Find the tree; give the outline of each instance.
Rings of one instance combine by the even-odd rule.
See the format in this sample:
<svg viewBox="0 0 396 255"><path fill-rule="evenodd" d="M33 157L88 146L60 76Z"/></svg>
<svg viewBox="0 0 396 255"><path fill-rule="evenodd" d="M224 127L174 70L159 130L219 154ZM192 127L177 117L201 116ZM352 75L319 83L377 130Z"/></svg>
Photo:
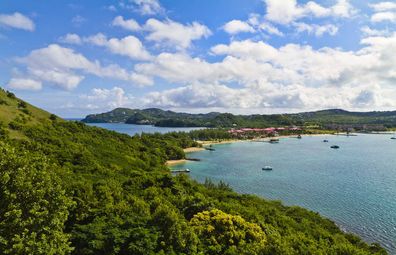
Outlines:
<svg viewBox="0 0 396 255"><path fill-rule="evenodd" d="M267 239L265 234L259 225L245 221L242 217L225 213L223 211L216 209L208 211L204 211L197 214L189 221L194 231L198 236L201 243L200 250L207 249L208 253L206 254L258 254L264 249Z"/></svg>
<svg viewBox="0 0 396 255"><path fill-rule="evenodd" d="M55 166L50 164L43 156L37 154L22 152L17 152L12 146L0 141L0 198L0 251L4 254L69 254L73 248L70 247L69 236L63 232L64 224L68 216L68 208L72 205L72 201L66 196L65 192L62 188L54 170Z"/></svg>

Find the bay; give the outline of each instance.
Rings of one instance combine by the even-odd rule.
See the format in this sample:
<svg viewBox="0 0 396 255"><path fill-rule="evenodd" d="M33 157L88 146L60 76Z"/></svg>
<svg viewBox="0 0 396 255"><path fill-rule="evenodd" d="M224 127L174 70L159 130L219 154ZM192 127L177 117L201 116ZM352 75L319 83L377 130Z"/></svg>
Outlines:
<svg viewBox="0 0 396 255"><path fill-rule="evenodd" d="M188 132L194 130L203 129L205 128L199 127L158 127L150 125L137 125L133 124L117 123L87 123L87 125L99 127L114 131L121 133L127 134L132 136L136 134L147 133L159 133L180 132Z"/></svg>
<svg viewBox="0 0 396 255"><path fill-rule="evenodd" d="M268 199L280 200L287 205L297 205L318 212L322 215L333 220L344 230L358 235L370 242L378 242L392 254L396 254L396 140L390 140L391 135L362 135L356 136L304 136L303 139L289 138L281 139L279 144L274 144L258 142L241 142L226 144L214 145L215 151L202 151L191 153L189 157L202 159L198 162L192 161L172 167L176 170L189 168L191 177L201 182L208 178L217 182L221 180L227 182L236 192L255 194ZM263 171L262 168L267 165L272 166L273 171ZM331 149L330 145L339 145L340 149ZM328 139L330 143L323 143L324 139Z"/></svg>

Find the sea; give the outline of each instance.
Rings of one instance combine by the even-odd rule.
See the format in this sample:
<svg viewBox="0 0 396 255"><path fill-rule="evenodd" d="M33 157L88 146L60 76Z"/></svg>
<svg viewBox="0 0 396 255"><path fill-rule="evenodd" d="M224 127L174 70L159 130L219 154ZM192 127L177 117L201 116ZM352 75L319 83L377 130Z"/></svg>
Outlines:
<svg viewBox="0 0 396 255"><path fill-rule="evenodd" d="M198 181L203 182L208 178L216 182L223 181L229 184L235 191L242 193L255 194L266 199L279 200L286 205L297 205L319 213L323 216L333 220L341 229L358 235L368 242L378 242L392 254L396 254L396 140L391 140L392 134L358 134L354 136L331 135L315 136L304 136L300 139L294 138L281 138L279 143L255 142L250 141L213 145L214 151L206 150L190 153L188 157L201 159L201 161L191 161L171 167L176 170L190 168L190 176ZM144 132L149 133L157 132L164 133L174 131L189 131L197 128L166 128L149 126L112 123L100 124L96 123L92 125L131 135ZM261 170L266 166L272 167L271 171ZM331 145L338 145L340 149L331 149Z"/></svg>
<svg viewBox="0 0 396 255"><path fill-rule="evenodd" d="M201 127L158 127L150 125L140 125L120 123L87 123L87 125L99 127L114 131L121 133L127 134L132 136L136 134L147 133L158 133L181 132L188 132L194 130L205 129Z"/></svg>
<svg viewBox="0 0 396 255"><path fill-rule="evenodd" d="M202 151L191 153L189 157L202 159L174 166L175 170L189 168L191 177L201 182L208 178L216 182L221 180L228 183L236 192L254 194L267 199L282 201L286 205L297 205L319 213L332 220L344 231L355 233L368 242L378 242L392 254L396 254L396 140L391 140L391 135L380 134L372 135L359 134L355 136L304 136L300 139L294 138L283 138L277 145L266 142L242 142L214 145L215 151ZM261 170L266 166L270 166L274 170L268 171ZM340 149L331 149L331 145L338 145ZM330 142L323 142L326 138Z"/></svg>

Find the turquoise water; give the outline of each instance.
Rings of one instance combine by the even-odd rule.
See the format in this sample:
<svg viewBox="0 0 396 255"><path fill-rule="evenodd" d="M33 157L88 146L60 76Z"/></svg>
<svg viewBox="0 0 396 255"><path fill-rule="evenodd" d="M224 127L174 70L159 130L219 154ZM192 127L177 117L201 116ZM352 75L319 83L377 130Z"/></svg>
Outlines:
<svg viewBox="0 0 396 255"><path fill-rule="evenodd" d="M136 134L147 133L166 133L175 131L179 132L188 132L192 130L202 129L204 128L194 127L157 127L150 125L137 125L133 124L115 123L87 123L87 125L100 127L103 128L121 133L127 134L132 136Z"/></svg>
<svg viewBox="0 0 396 255"><path fill-rule="evenodd" d="M392 254L396 254L396 140L390 140L391 135L359 135L355 137L337 136L329 136L303 137L303 139L288 138L282 139L279 144L274 144L258 142L243 142L228 144L214 145L215 151L203 151L191 153L189 157L203 159L199 162L189 162L173 167L177 169L189 168L191 177L199 181L204 181L206 177L216 181L222 180L228 183L237 191L241 193L252 193L270 199L280 200L287 205L298 205L318 212L334 221L344 230L355 233L370 242L379 242ZM273 166L273 171L261 171L262 167L268 165ZM340 145L340 150L330 149L332 144ZM329 143L322 142L323 139L329 139Z"/></svg>

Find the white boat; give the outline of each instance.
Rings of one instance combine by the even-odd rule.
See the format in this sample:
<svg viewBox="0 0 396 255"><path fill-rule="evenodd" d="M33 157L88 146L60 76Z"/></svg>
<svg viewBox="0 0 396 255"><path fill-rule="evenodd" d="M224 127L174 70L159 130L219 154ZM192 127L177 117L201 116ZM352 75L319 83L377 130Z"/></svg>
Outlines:
<svg viewBox="0 0 396 255"><path fill-rule="evenodd" d="M270 166L265 166L261 169L267 171L273 170L272 169L272 167Z"/></svg>

